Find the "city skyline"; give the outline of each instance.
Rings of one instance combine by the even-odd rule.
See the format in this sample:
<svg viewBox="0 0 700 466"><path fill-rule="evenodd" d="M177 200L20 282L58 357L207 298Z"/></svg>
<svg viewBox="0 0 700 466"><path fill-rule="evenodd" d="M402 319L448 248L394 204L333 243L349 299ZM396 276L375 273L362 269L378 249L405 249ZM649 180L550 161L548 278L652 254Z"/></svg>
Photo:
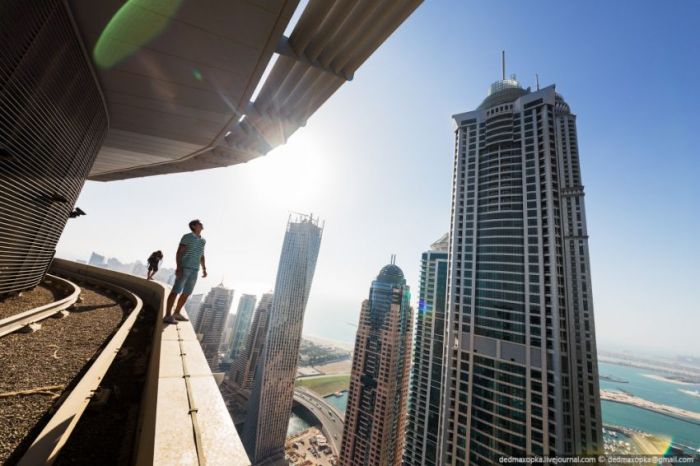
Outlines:
<svg viewBox="0 0 700 466"><path fill-rule="evenodd" d="M501 463L700 463L700 246L700 160L696 146L700 99L691 89L698 65L700 2L681 0L670 5L638 0L533 3L484 1L212 0L206 7L197 2L10 0L0 17L7 50L0 57L0 292L0 360L8 376L1 378L0 461L22 466L55 462L277 466L492 466Z"/></svg>
<svg viewBox="0 0 700 466"><path fill-rule="evenodd" d="M58 257L86 259L93 250L131 262L161 248L165 254L164 267L174 267L174 250L190 219L200 217L205 221L210 278L198 281L198 294L221 281L239 291L259 295L273 287L276 252L283 239L278 227L291 211L314 211L327 219L324 252L318 263L317 291L310 299L305 333L352 342L352 328L346 325L326 330L321 323L329 314L339 322L355 322L365 286L362 280L385 262L387 252L396 252L411 287L418 289L419 264L410 260L448 228L451 157L451 124L449 116L479 101L487 84L500 76L500 50L506 49L508 72L516 72L523 85L535 87L535 72L543 87L554 81L580 116L579 142L588 159L582 171L586 182L591 254L595 256L593 286L596 297L598 338L602 348L613 345L700 355L700 344L690 330L700 326L696 303L700 301L695 264L700 261L694 238L700 235L700 218L687 213L697 210L699 165L694 158L694 128L700 125L693 104L698 98L676 85L678 76L691 75L697 66L678 46L681 42L691 49L699 44L691 19L698 17L700 4L681 2L673 9L653 8L651 3L562 4L547 2L535 11L526 4L483 4L466 2L454 5L425 3L396 31L355 76L352 86L343 87L283 146L249 163L222 169L108 183L87 182L77 204L88 215L69 221L58 247ZM404 212L392 225L382 223L383 196L397 192ZM380 174L394 169L404 183L385 183ZM528 26L545 18L550 26L545 32ZM172 202L173 194L186 187L192 194ZM141 199L140 205L117 201L125 196ZM659 314L675 317L660 325ZM619 184L620 173L626 173L624 189ZM548 41L551 36L567 37L566 41ZM412 122L399 116L413 114ZM417 218L425 228L414 228Z"/></svg>

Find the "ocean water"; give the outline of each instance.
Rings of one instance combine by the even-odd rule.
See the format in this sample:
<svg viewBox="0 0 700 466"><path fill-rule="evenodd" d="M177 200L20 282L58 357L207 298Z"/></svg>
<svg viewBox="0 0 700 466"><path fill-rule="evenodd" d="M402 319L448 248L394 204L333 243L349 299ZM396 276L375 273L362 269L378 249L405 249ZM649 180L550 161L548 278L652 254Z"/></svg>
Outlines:
<svg viewBox="0 0 700 466"><path fill-rule="evenodd" d="M347 404L348 394L347 390L342 392L341 396L330 395L324 398L328 403L334 406L344 413L346 409Z"/></svg>
<svg viewBox="0 0 700 466"><path fill-rule="evenodd" d="M303 431L311 427L308 423L298 416L296 414L292 413L289 420L288 428L287 433L287 437L294 435Z"/></svg>
<svg viewBox="0 0 700 466"><path fill-rule="evenodd" d="M700 412L700 398L684 393L680 390L700 390L700 385L681 384L648 378L647 375L661 375L659 372L607 363L599 363L599 374L604 375L611 375L628 381L630 383L620 383L600 380L600 389L624 391L648 400L692 411ZM696 448L700 448L700 425L680 420L632 406L606 401L602 401L603 423L624 426L648 432L672 437L673 441Z"/></svg>
<svg viewBox="0 0 700 466"><path fill-rule="evenodd" d="M609 375L629 381L626 383L620 383L600 380L601 389L614 390L622 390L652 401L669 405L688 410L700 412L700 399L682 392L681 390L700 390L700 385L683 385L649 378L645 375L661 375L659 372L606 363L599 363L599 374ZM632 428L643 431L672 437L673 441L696 448L700 448L700 425L676 419L632 406L603 401L602 406L603 423ZM347 392L343 392L341 397L330 395L324 399L344 413L347 403Z"/></svg>

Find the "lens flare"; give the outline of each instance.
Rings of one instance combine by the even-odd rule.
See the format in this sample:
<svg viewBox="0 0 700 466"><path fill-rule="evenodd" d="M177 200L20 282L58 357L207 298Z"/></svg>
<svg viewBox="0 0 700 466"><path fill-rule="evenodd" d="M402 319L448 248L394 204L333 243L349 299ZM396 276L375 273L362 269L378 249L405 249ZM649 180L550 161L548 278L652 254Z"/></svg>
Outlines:
<svg viewBox="0 0 700 466"><path fill-rule="evenodd" d="M93 57L98 67L105 69L109 69L135 53L142 47L163 31L182 3L182 0L128 0L114 15L102 32L95 45Z"/></svg>

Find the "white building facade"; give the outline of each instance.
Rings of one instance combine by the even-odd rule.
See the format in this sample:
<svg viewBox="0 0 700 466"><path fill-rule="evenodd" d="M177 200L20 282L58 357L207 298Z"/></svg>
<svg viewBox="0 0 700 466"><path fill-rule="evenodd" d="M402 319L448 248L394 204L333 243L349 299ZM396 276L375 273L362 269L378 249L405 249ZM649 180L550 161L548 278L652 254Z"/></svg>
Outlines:
<svg viewBox="0 0 700 466"><path fill-rule="evenodd" d="M514 78L493 83L489 95L477 110L455 115L456 131L451 224L448 311L445 357L446 364L441 446L445 465L494 464L503 456L596 454L603 446L587 230L580 173L575 117L553 85L534 92L522 88Z"/></svg>

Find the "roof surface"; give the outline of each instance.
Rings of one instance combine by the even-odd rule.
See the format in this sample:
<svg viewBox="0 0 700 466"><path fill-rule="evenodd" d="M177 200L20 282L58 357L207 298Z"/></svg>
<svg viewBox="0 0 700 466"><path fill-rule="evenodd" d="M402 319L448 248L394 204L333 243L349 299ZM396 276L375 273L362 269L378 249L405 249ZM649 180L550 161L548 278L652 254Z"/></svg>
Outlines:
<svg viewBox="0 0 700 466"><path fill-rule="evenodd" d="M377 278L377 281L393 284L401 285L405 283L404 275L402 271L399 267L394 264L388 264L382 268Z"/></svg>

